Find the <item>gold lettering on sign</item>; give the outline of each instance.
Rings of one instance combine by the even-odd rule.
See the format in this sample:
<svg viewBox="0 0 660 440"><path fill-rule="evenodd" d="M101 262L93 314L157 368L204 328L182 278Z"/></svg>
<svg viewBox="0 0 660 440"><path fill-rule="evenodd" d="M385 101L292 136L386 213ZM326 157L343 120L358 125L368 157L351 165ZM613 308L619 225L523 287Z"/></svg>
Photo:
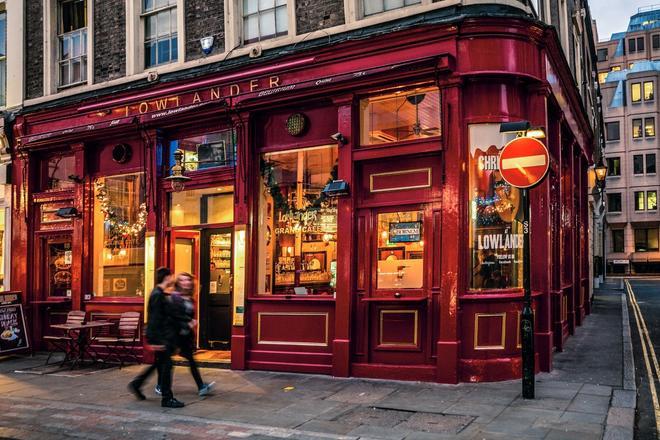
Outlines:
<svg viewBox="0 0 660 440"><path fill-rule="evenodd" d="M240 92L240 88L238 84L232 84L229 86L230 94L231 96L238 95Z"/></svg>
<svg viewBox="0 0 660 440"><path fill-rule="evenodd" d="M212 100L215 99L220 99L221 96L220 87L212 87L210 90L210 95Z"/></svg>
<svg viewBox="0 0 660 440"><path fill-rule="evenodd" d="M166 98L158 100L155 101L155 103L156 109L160 111L161 110L167 109L168 103L168 99Z"/></svg>
<svg viewBox="0 0 660 440"><path fill-rule="evenodd" d="M271 88L275 87L279 87L279 83L280 79L279 76L271 76L269 79L269 87Z"/></svg>
<svg viewBox="0 0 660 440"><path fill-rule="evenodd" d="M148 103L146 102L141 102L139 105L138 110L140 114L142 114L146 113L149 109Z"/></svg>
<svg viewBox="0 0 660 440"><path fill-rule="evenodd" d="M251 92L258 88L259 87L258 80L254 79L250 80L250 90Z"/></svg>
<svg viewBox="0 0 660 440"><path fill-rule="evenodd" d="M198 93L196 92L195 91L193 98L193 104L196 103L200 102L201 100L201 99Z"/></svg>

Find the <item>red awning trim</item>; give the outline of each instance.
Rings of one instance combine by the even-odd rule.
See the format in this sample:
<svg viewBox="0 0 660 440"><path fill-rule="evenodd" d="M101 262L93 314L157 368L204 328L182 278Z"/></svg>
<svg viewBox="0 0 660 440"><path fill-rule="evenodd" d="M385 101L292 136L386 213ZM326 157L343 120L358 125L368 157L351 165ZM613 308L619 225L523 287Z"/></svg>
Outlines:
<svg viewBox="0 0 660 440"><path fill-rule="evenodd" d="M18 139L22 147L24 146L41 141L48 140L57 137L72 134L76 134L121 126L122 126L132 123L135 117L124 117L126 118L121 118L73 127L32 135L24 136Z"/></svg>

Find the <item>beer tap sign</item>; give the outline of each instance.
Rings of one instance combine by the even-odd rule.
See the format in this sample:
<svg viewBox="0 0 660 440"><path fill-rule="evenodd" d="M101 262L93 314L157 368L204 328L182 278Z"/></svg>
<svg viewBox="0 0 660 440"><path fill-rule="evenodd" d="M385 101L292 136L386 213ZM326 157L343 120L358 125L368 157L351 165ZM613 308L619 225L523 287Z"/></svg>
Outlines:
<svg viewBox="0 0 660 440"><path fill-rule="evenodd" d="M521 316L522 374L522 394L524 399L533 399L535 384L534 315L532 310L530 272L530 220L528 189L540 183L547 173L549 166L549 152L543 143L533 137L519 137L506 144L500 153L498 164L502 178L511 185L521 189L521 193L523 241L523 274L524 302Z"/></svg>

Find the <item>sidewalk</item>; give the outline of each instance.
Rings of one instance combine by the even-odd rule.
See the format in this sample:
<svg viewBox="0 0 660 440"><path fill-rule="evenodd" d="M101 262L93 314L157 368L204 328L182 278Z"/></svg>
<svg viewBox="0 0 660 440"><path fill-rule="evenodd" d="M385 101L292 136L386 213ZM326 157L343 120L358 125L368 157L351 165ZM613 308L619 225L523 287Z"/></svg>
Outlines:
<svg viewBox="0 0 660 440"><path fill-rule="evenodd" d="M339 379L325 376L214 369L202 370L205 381L216 380L215 394L204 399L198 397L187 368L177 367L174 383L175 395L188 404L181 410L162 409L151 385L146 387L147 401L138 402L126 391L126 385L141 367L105 370L92 374L35 375L14 373L43 363L44 357L6 359L0 364L0 438L33 439L87 438L94 439L138 438L142 439L245 438L252 440L289 439L408 439L412 440L463 439L598 439L631 438L634 418L635 390L624 390L623 370L622 304L620 291L599 290L596 295L592 314L569 340L563 353L556 353L554 372L537 375L536 400L526 401L520 397L521 385L519 381L492 383L447 385L354 379Z"/></svg>

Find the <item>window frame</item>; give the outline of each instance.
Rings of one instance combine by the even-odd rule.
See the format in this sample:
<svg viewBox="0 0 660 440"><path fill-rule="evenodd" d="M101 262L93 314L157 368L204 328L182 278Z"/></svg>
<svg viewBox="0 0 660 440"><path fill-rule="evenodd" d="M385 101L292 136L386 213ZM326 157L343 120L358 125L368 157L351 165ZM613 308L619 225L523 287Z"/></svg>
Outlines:
<svg viewBox="0 0 660 440"><path fill-rule="evenodd" d="M641 52L645 50L645 39L642 35L642 37L637 37L637 52Z"/></svg>
<svg viewBox="0 0 660 440"><path fill-rule="evenodd" d="M237 0L237 28L238 40L241 46L249 46L262 43L268 41L272 41L296 35L295 23L296 19L295 14L295 5L294 0L286 0L287 20L287 32L278 35L277 30L277 16L275 12L275 35L263 39L259 31L259 38L255 40L246 41L245 36L245 21L246 15L244 15L244 0ZM249 15L259 15L263 12L272 10L276 11L277 9L283 7L275 2L275 6L264 11L260 11L258 5L258 0L257 0L257 12Z"/></svg>
<svg viewBox="0 0 660 440"><path fill-rule="evenodd" d="M86 0L57 0L55 5L56 13L56 38L57 42L55 50L56 54L55 56L57 68L55 70L57 90L60 90L85 84L89 82L88 67L90 38L89 40L90 31L89 10L91 1ZM85 26L70 31L66 31L62 28L63 24L63 4L81 2L83 3ZM68 40L71 47L71 41L76 37L76 33L80 41L81 54L77 57L70 57L64 60L62 51L63 41ZM61 67L68 64L68 74L70 79L73 72L73 65L75 61L80 62L80 80L64 83L61 73Z"/></svg>
<svg viewBox="0 0 660 440"><path fill-rule="evenodd" d="M609 51L608 48L600 48L598 49L597 50L597 62L603 62L608 60ZM602 56L601 58L601 54L604 54L603 58Z"/></svg>
<svg viewBox="0 0 660 440"><path fill-rule="evenodd" d="M179 2L175 0L172 3L165 6L158 7L145 11L144 6L145 0L138 0L140 4L140 24L142 35L141 41L143 60L143 70L149 70L162 66L174 64L178 63L181 57L179 43L180 34L179 31L180 27L179 18ZM146 31L147 21L150 16L157 16L166 11L170 11L170 33L162 37L157 34L152 39L147 39ZM170 56L169 61L163 62L158 62L158 48L156 48L156 64L147 65L147 45L149 42L157 44L165 39L169 40L170 46ZM174 14L176 21L176 33L171 33L171 23L172 9L176 9ZM173 60L171 55L173 46L172 41L176 37L177 58Z"/></svg>
<svg viewBox="0 0 660 440"><path fill-rule="evenodd" d="M652 138L656 136L655 127L655 117L645 117L644 120L643 131L645 139L646 138ZM649 127L653 128L651 134L648 134L648 130L647 132L648 127ZM650 120L651 124L650 127L648 124Z"/></svg>
<svg viewBox="0 0 660 440"><path fill-rule="evenodd" d="M612 252L616 252L620 253L625 252L625 230L623 229L612 229L611 232L612 248ZM621 245L620 250L618 249L616 245L619 241ZM615 237L615 233L616 235L620 234L621 235L620 240Z"/></svg>
<svg viewBox="0 0 660 440"><path fill-rule="evenodd" d="M634 191L633 195L634 205L634 211L638 212L645 211L646 209L646 200L645 191L641 190L643 191ZM641 200L641 204L640 206L640 202Z"/></svg>
<svg viewBox="0 0 660 440"><path fill-rule="evenodd" d="M644 101L653 101L654 99L654 82L652 81L643 81L642 86L642 93ZM647 84L650 84L650 93L647 98L647 90L646 88Z"/></svg>
<svg viewBox="0 0 660 440"><path fill-rule="evenodd" d="M628 39L628 53L633 53L637 52L636 43L636 38L633 37Z"/></svg>
<svg viewBox="0 0 660 440"><path fill-rule="evenodd" d="M633 139L642 139L644 136L644 126L643 119L641 118L636 118L632 119L632 130L631 134ZM635 127L637 121L639 124L639 135L635 136Z"/></svg>
<svg viewBox="0 0 660 440"><path fill-rule="evenodd" d="M622 197L621 193L617 192L618 193L607 193L607 212L610 213L621 213L622 211ZM613 199L618 199L618 210L613 210L610 206L615 205L615 203L611 203Z"/></svg>
<svg viewBox="0 0 660 440"><path fill-rule="evenodd" d="M637 155L633 155L633 175L643 175L644 173L645 166L644 161L644 155L642 154L635 154Z"/></svg>
<svg viewBox="0 0 660 440"><path fill-rule="evenodd" d="M659 50L660 48L660 34L653 34L652 37L652 49L655 50Z"/></svg>
<svg viewBox="0 0 660 440"><path fill-rule="evenodd" d="M621 177L621 160L620 156L615 156L606 158L607 164L607 177ZM619 171L614 175L614 170Z"/></svg>
<svg viewBox="0 0 660 440"><path fill-rule="evenodd" d="M656 154L654 153L649 153L645 154L645 166L644 168L645 174L650 175L654 175L656 174L657 166L657 161ZM649 171L649 163L651 162L649 159L651 155L653 158L653 162L652 160L653 167L652 171Z"/></svg>
<svg viewBox="0 0 660 440"><path fill-rule="evenodd" d="M613 121L609 122L605 122L605 130L606 140L609 141L620 141L620 121ZM610 138L609 135L610 134L609 129L611 127L616 127L617 138Z"/></svg>
<svg viewBox="0 0 660 440"><path fill-rule="evenodd" d="M657 211L657 190L647 190L645 193L645 198L646 210L649 211ZM655 201L655 205L652 209L649 205L649 195L654 192L656 203Z"/></svg>
<svg viewBox="0 0 660 440"><path fill-rule="evenodd" d="M649 231L655 229L657 236L658 234L658 227L654 228L638 228L634 229L634 240L635 252L651 252L658 251L658 248L651 248L648 246L649 240ZM637 237L637 231L644 231L645 241L646 246L645 246L644 250L639 249L637 245L638 244Z"/></svg>
<svg viewBox="0 0 660 440"><path fill-rule="evenodd" d="M634 82L636 83L631 83L630 88L630 95L631 103L641 103L643 94L642 93L642 83L640 82Z"/></svg>

